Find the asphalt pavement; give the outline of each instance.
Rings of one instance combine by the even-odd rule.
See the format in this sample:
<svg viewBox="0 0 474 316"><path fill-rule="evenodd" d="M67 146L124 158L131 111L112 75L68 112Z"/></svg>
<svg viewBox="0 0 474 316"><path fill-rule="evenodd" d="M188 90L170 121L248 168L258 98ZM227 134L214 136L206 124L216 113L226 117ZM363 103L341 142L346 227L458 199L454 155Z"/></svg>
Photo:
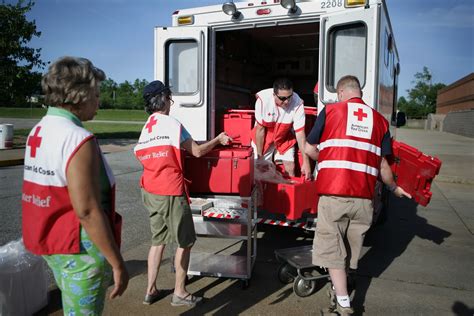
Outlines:
<svg viewBox="0 0 474 316"><path fill-rule="evenodd" d="M391 199L387 220L384 224L373 228L368 234L356 277L356 285L352 295L356 314L373 315L474 315L474 237L474 139L447 133L410 129L399 129L397 139L413 146L428 154L438 156L443 162L440 173L432 185L433 196L428 207L421 207L406 199ZM106 301L105 315L294 315L319 315L319 310L328 304L323 282L317 282L317 292L305 298L296 296L291 284L283 284L276 278L279 264L274 255L275 249L307 245L311 244L313 234L299 229L263 225L258 227L257 256L249 286L244 289L241 281L232 279L192 276L187 289L205 297L204 303L192 308L170 306L170 295L174 286L174 276L171 272L170 251L166 251L158 282L159 288L164 290L165 297L149 307L142 304L146 286L146 260L150 236L147 215L141 204L138 186L140 167L131 153L133 141L113 140L101 145L117 179L117 204L119 212L124 216L123 243L122 252L131 276L129 287L121 298ZM22 165L6 166L7 152L11 152L10 159L23 156L20 148L14 155L12 151L0 151L0 160L4 167L0 168L0 216L5 219L0 223L0 245L6 242L1 239L5 232L13 239L21 235L19 212ZM199 238L193 251L239 253L245 246L228 239ZM52 288L50 305L40 313L44 315L61 315L58 292Z"/></svg>

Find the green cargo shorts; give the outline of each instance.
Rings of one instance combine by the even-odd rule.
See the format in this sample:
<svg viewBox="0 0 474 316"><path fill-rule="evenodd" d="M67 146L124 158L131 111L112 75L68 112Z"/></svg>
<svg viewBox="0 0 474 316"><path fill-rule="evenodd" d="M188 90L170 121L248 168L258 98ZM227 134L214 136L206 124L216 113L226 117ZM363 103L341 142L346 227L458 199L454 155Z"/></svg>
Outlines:
<svg viewBox="0 0 474 316"><path fill-rule="evenodd" d="M152 237L152 246L164 245L174 241L180 248L184 248L191 247L196 240L196 235L191 210L185 195L181 196L167 196L152 194L142 188L142 201L149 214Z"/></svg>

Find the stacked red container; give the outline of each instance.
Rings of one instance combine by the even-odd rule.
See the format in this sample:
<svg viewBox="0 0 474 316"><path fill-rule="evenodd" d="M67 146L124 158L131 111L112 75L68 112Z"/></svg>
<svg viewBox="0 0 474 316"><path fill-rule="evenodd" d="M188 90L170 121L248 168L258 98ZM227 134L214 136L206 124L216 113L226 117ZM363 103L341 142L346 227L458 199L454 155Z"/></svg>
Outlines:
<svg viewBox="0 0 474 316"><path fill-rule="evenodd" d="M263 182L263 204L262 209L271 213L284 214L288 220L297 220L302 217L303 213L316 214L319 197L316 192L316 181L305 181L304 178L293 177L289 178L293 183L275 183Z"/></svg>
<svg viewBox="0 0 474 316"><path fill-rule="evenodd" d="M313 107L304 107L305 117L305 132L307 137L310 132L315 123L317 116L317 108Z"/></svg>
<svg viewBox="0 0 474 316"><path fill-rule="evenodd" d="M229 136L233 138L233 143L238 144L244 146L251 146L251 131L254 126L255 118L254 110L229 109L223 114L221 123L222 131L225 131Z"/></svg>
<svg viewBox="0 0 474 316"><path fill-rule="evenodd" d="M197 158L187 154L185 158L184 168L185 172L185 178L190 181L189 188L190 193L207 193L230 194L238 194L243 197L251 196L254 179L254 165L253 152L250 147L227 147L213 150L203 157Z"/></svg>

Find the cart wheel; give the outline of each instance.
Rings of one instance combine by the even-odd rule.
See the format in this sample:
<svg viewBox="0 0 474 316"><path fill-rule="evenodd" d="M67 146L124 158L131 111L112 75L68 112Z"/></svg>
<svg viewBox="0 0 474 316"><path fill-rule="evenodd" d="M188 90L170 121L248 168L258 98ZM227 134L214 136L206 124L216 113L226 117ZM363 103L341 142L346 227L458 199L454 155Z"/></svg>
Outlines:
<svg viewBox="0 0 474 316"><path fill-rule="evenodd" d="M250 280L246 279L242 279L244 280L241 280L241 288L244 290L248 288L250 283Z"/></svg>
<svg viewBox="0 0 474 316"><path fill-rule="evenodd" d="M297 273L295 269L288 264L287 263L283 263L279 266L278 271L278 278L280 282L284 284L288 284L293 282Z"/></svg>
<svg viewBox="0 0 474 316"><path fill-rule="evenodd" d="M303 279L299 276L297 276L293 284L293 289L296 295L300 297L306 297L310 295L315 291L316 285L316 281L314 280L305 280Z"/></svg>

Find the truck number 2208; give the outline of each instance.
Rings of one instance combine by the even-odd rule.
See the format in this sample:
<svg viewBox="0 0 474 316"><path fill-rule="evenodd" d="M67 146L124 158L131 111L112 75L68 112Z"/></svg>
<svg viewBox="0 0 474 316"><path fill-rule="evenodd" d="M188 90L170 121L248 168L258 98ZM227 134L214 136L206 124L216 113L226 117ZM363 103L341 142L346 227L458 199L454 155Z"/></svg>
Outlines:
<svg viewBox="0 0 474 316"><path fill-rule="evenodd" d="M343 1L341 0L334 0L330 1L322 1L321 4L321 9L327 9L331 8L340 7L343 5Z"/></svg>

